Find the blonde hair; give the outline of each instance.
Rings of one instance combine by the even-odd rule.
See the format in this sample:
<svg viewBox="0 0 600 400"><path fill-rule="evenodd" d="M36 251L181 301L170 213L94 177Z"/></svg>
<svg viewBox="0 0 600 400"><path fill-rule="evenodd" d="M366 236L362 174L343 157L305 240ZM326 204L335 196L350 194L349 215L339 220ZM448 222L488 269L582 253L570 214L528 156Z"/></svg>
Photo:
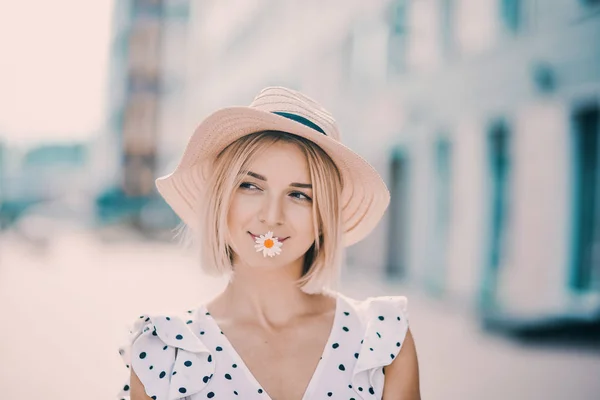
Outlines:
<svg viewBox="0 0 600 400"><path fill-rule="evenodd" d="M327 289L337 285L343 259L341 205L342 178L334 162L319 146L307 139L284 132L264 131L244 136L229 145L219 153L214 162L212 173L203 190L202 202L197 209L202 211L198 231L193 231L183 223L179 228L179 233L186 245L197 243L202 268L207 274L221 276L233 273L233 252L228 244L229 234L227 223L227 216L234 192L244 180L250 164L268 147L280 141L294 144L305 154L313 187L313 200L312 209L314 225L315 242L305 254L302 275L297 283L305 293L320 293Z"/></svg>

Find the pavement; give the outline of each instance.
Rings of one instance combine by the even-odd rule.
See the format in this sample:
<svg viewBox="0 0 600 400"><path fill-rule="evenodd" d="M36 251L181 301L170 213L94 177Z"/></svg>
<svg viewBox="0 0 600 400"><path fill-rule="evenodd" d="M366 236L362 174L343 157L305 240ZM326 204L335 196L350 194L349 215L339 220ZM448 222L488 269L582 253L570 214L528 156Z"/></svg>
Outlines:
<svg viewBox="0 0 600 400"><path fill-rule="evenodd" d="M127 374L116 349L126 340L128 326L140 314L186 310L216 295L226 284L222 280L203 276L192 253L171 243L146 240L122 230L100 232L74 231L53 234L43 245L26 240L12 233L0 233L0 400L54 399L69 400L82 399L97 400L114 399ZM421 392L423 400L448 399L497 399L584 400L600 399L600 351L596 349L518 342L481 331L478 322L470 311L444 300L433 299L410 287L383 281L367 271L354 267L343 275L342 292L354 298L388 294L406 295L409 300L410 325L415 339L419 359Z"/></svg>

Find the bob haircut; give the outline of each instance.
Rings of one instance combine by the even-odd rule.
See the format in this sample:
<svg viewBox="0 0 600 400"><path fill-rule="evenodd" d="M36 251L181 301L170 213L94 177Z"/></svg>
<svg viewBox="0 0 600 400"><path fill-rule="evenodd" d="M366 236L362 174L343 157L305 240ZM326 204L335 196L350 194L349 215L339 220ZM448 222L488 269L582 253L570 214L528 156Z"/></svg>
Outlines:
<svg viewBox="0 0 600 400"><path fill-rule="evenodd" d="M305 292L311 294L320 293L330 288L337 286L344 255L342 243L341 196L343 184L340 173L332 159L319 146L307 139L286 132L270 131L263 131L244 136L229 145L218 154L213 166L213 170L205 188L198 208L200 221L198 230L194 231L183 223L179 227L178 234L187 245L197 243L202 270L210 275L217 276L227 275L231 279L233 272L233 252L229 244L229 233L227 223L228 210L235 192L245 178L250 165L266 148L278 142L285 142L294 144L305 154L313 187L313 198L312 209L314 224L315 241L305 254L302 275L296 284Z"/></svg>

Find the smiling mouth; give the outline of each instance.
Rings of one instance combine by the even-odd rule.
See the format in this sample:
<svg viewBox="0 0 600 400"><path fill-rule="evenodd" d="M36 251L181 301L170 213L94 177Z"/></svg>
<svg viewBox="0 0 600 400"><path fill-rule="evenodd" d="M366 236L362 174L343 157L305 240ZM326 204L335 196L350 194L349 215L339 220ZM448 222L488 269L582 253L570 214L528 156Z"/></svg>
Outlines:
<svg viewBox="0 0 600 400"><path fill-rule="evenodd" d="M282 238L281 238L274 236L279 242L283 242L289 238L290 237ZM255 240L261 236L254 235L253 233L249 232L248 233L252 236L253 240Z"/></svg>

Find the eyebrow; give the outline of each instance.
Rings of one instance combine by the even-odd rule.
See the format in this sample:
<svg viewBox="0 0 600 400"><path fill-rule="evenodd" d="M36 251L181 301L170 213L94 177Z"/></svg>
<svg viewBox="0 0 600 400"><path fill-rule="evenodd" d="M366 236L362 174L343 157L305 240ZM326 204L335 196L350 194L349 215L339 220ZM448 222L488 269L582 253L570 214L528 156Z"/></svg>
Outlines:
<svg viewBox="0 0 600 400"><path fill-rule="evenodd" d="M312 189L312 185L310 184L293 182L289 184L291 185L290 186L294 187ZM267 181L266 177L263 176L257 173L248 170L247 174L255 178L266 182Z"/></svg>

